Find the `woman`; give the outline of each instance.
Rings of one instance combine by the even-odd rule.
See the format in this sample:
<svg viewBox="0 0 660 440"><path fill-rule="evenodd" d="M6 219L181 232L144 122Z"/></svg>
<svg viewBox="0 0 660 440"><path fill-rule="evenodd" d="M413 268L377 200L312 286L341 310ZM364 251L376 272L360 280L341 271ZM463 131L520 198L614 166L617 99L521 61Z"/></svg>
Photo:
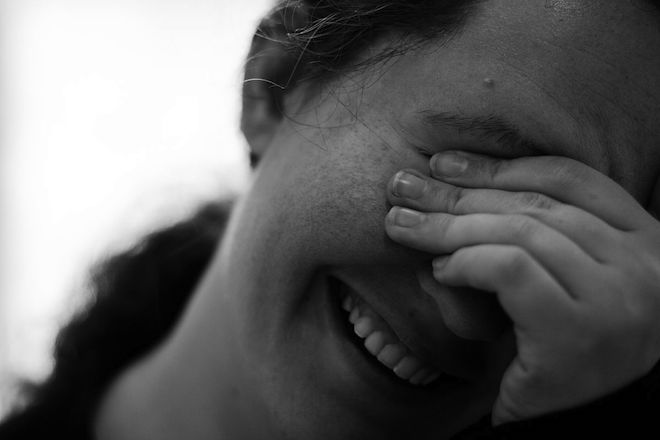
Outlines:
<svg viewBox="0 0 660 440"><path fill-rule="evenodd" d="M243 128L257 166L252 187L234 206L224 237L197 284L174 289L189 292L190 302L180 317L166 314L162 325L156 322L149 337L123 340L117 352L99 342L68 345L48 386L53 391L71 375L59 405L46 394L14 422L15 429L69 430L70 437L94 434L96 438L430 438L536 438L568 433L624 432L630 437L653 425L652 408L658 400L655 365L660 357L660 295L660 225L649 212L656 208L655 184L659 173L660 39L657 3L569 1L336 1L283 2L261 25L248 60L244 96ZM147 275L122 277L133 290ZM144 323L139 309L127 319ZM172 275L155 270L154 277Z"/></svg>

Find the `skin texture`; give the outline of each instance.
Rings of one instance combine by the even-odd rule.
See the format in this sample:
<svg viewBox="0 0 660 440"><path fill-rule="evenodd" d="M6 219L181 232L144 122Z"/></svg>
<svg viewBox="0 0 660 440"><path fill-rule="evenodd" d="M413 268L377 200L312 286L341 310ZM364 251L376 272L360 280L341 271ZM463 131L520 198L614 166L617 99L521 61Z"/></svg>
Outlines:
<svg viewBox="0 0 660 440"><path fill-rule="evenodd" d="M453 185L545 193L544 186L557 179L596 206L623 207L639 219L649 205L660 167L658 116L660 112L660 35L657 18L630 2L522 1L485 1L463 30L448 41L438 41L326 87L309 85L290 95L285 105L289 117L276 125L251 187L237 205L222 245L178 328L164 344L122 376L110 390L100 410L97 423L99 438L409 438L446 438L490 412L500 392L501 377L517 355L514 337L526 312L515 313L504 303L507 318L490 294L447 287L469 285L501 295L517 286L515 277L496 284L496 271L483 266L478 283L466 279L465 271L451 271L452 264L431 264L434 257L474 243L463 242L449 249L437 230L412 238L394 231L392 204L434 213L451 213L442 192L418 205L392 195L393 177L401 168L430 176L429 156L443 151L457 150L506 159L542 155L563 156L598 174L614 179L576 179L561 160L524 172L506 188L485 178L449 180ZM368 355L354 344L323 278L329 274L349 285L382 316L414 353L463 381L423 389L410 387L368 360ZM618 350L612 343L583 361L592 366L629 356L639 361L616 377L607 374L569 400L527 401L539 393L519 380L514 388L521 397L498 414L502 422L584 403L642 376L658 358L647 343L629 351ZM498 137L462 124L428 124L429 112L476 118L505 118L532 142L503 147ZM643 325L633 333L606 334L609 342L634 335L649 341L654 330ZM563 201L593 215L584 222L597 224L601 216L584 201ZM531 199L502 200L502 206L523 211ZM531 340L532 358L544 362L542 341ZM473 213L488 213L494 209L482 197L471 208ZM556 381L571 390L572 368L566 368ZM655 267L632 274L652 283ZM558 321L549 318L541 331L551 334ZM647 216L643 228L652 237L654 220ZM440 185L446 174L436 172L432 181ZM583 233L564 232L573 242ZM540 280L539 270L530 275L531 283ZM569 334L560 346L574 343ZM560 214L556 222L570 223Z"/></svg>

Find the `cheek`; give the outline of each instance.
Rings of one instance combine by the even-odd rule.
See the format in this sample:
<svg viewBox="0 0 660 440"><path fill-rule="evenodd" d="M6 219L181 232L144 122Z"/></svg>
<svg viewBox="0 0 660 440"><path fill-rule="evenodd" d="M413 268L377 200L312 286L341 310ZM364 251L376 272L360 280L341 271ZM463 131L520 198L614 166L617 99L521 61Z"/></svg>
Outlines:
<svg viewBox="0 0 660 440"><path fill-rule="evenodd" d="M284 257L308 268L312 266L347 264L396 264L409 261L411 257L420 258L420 254L392 242L385 234L384 219L390 207L386 199L387 182L401 168L413 168L428 172L428 160L399 143L392 137L384 138L384 131L362 129L358 127L335 133L329 132L322 136L317 132L288 134L276 140L262 160L253 189L249 195L252 224L243 226L259 236L251 239L260 241L261 250L271 255L277 253ZM284 248L286 255L280 254Z"/></svg>
<svg viewBox="0 0 660 440"><path fill-rule="evenodd" d="M295 169L290 206L294 206L301 230L307 231L307 244L319 259L321 264L372 263L395 263L409 256L411 252L392 242L386 235L384 229L384 219L390 207L386 197L387 183L397 170L407 167L420 167L419 162L427 163L420 157L411 153L402 153L385 146L353 143L332 149L314 151L315 158L307 167Z"/></svg>

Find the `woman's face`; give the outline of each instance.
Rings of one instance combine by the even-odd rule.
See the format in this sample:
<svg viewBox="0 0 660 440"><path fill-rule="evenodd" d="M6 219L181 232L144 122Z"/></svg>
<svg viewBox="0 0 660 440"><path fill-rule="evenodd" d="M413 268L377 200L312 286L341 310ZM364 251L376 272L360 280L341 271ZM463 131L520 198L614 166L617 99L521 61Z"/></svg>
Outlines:
<svg viewBox="0 0 660 440"><path fill-rule="evenodd" d="M397 170L411 167L427 173L428 155L447 149L460 149L502 157L546 154L573 157L611 176L642 202L649 196L660 165L660 51L659 19L632 2L550 1L485 1L458 35L414 51L323 88L302 87L286 104L289 118L283 121L258 167L253 186L237 206L222 247L180 331L198 332L186 340L212 340L218 355L207 355L232 374L213 379L232 394L236 406L248 409L267 430L287 438L445 438L488 413L498 390L499 378L513 355L515 345L505 319L486 293L467 292L438 286L444 300L437 303L423 292L431 256L411 251L389 240L384 231L387 183ZM431 370L446 373L428 386L414 386L399 377L367 350L340 304L347 294L360 300L363 314L377 316L374 328L358 330L365 336L380 330Z"/></svg>

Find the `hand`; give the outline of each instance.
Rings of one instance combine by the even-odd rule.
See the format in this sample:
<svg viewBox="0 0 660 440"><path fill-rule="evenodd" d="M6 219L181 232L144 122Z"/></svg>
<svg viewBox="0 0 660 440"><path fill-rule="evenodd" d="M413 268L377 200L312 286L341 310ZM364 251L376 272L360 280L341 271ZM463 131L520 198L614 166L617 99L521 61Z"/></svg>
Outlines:
<svg viewBox="0 0 660 440"><path fill-rule="evenodd" d="M447 152L435 155L431 161L431 177L412 171L419 184L399 172L390 183L388 197L393 206L386 218L386 232L395 242L439 256L433 260L433 276L438 283L451 286L467 286L494 293L513 323L517 349L516 356L504 373L492 415L494 424L524 419L583 404L616 390L649 372L660 357L660 223L614 181L581 163L567 158L546 156L502 160L461 152Z"/></svg>

